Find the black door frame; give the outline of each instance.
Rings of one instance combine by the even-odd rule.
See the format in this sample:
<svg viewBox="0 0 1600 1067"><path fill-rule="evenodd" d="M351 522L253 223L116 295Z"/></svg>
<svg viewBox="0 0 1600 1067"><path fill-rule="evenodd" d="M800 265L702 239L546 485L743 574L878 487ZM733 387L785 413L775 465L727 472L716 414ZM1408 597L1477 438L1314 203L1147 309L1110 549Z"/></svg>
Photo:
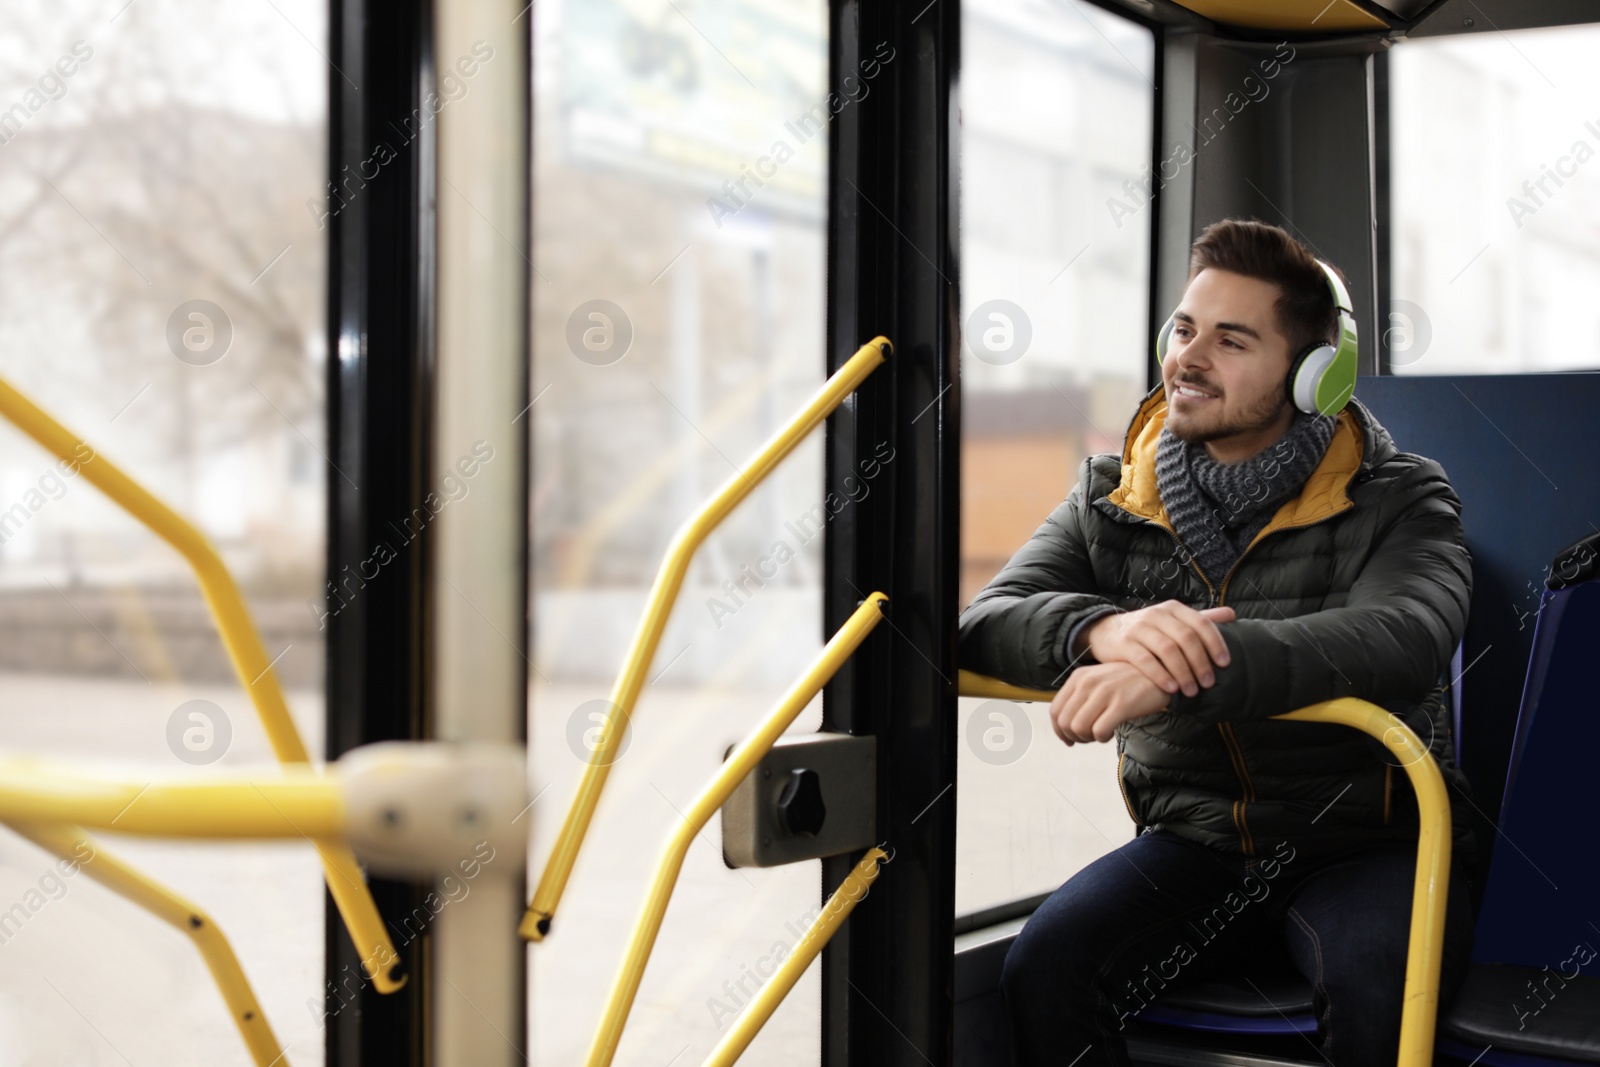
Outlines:
<svg viewBox="0 0 1600 1067"><path fill-rule="evenodd" d="M870 94L840 112L830 130L827 343L830 374L872 335L885 334L896 346L890 358L828 422L824 482L832 489L861 476L862 464L893 449L876 491L830 522L825 549L824 627L831 634L871 590L889 595L886 621L825 689L823 729L878 737L877 823L894 857L823 954L823 1065L947 1065L951 1060L955 834L956 632L959 562L959 226L956 212L957 122L953 93L959 68L960 8L956 3L834 1L830 13L830 88L848 87L878 63ZM823 861L824 892L839 883L854 861L849 855Z"/></svg>
<svg viewBox="0 0 1600 1067"><path fill-rule="evenodd" d="M328 437L326 751L330 760L359 745L388 740L425 740L431 735L427 705L428 564L425 538L407 544L390 526L423 505L430 467L429 413L433 361L434 193L434 126L416 121L425 88L432 84L433 5L430 0L332 0L330 8L329 134L327 344ZM427 1061L428 931L395 945L409 980L398 992L382 996L364 979L360 959L334 907L325 908L325 1053L329 1067L420 1066ZM425 909L426 887L382 879L369 880L378 908L386 918ZM381 542L397 547L399 556L366 581L360 568Z"/></svg>

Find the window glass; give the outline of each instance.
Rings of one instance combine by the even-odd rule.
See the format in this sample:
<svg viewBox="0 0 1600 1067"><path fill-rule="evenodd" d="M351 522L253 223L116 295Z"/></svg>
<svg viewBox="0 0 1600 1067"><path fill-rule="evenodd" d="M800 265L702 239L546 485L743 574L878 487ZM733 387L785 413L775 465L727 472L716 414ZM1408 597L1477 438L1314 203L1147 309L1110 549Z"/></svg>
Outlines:
<svg viewBox="0 0 1600 1067"><path fill-rule="evenodd" d="M10 7L0 45L0 374L198 526L220 551L242 588L304 739L315 755L323 745L320 611L326 481L323 367L325 235L306 206L325 186L327 12L312 0L226 6L203 0L78 1ZM262 728L227 659L188 565L173 551L9 424L0 422L0 729L7 750L175 776L274 762ZM92 881L93 859L63 875L42 850L0 830L0 1030L6 1063L251 1063L199 954L185 936ZM323 894L320 865L309 842L220 845L105 836L98 844L209 912L229 938L291 1063L322 1063Z"/></svg>
<svg viewBox="0 0 1600 1067"><path fill-rule="evenodd" d="M1085 455L1120 449L1124 430L1145 387L1150 225L1148 198L1143 192L1152 156L1154 42L1150 31L1082 2L1040 5L1011 1L963 7L961 256L963 273L962 603L969 602L1069 493ZM1115 777L1116 753L1113 745L1062 746L1040 706L962 699L959 767L957 909L962 914L1055 888L1079 868L1132 836Z"/></svg>
<svg viewBox="0 0 1600 1067"><path fill-rule="evenodd" d="M865 72L842 87L828 85L827 6L819 0L718 0L690 5L584 0L534 6L534 179L532 568L535 645L530 736L536 790L533 870L542 870L659 565L674 534L820 386L824 379L827 125L873 87ZM663 845L732 744L744 738L821 647L822 437L819 429L743 501L694 557L549 940L532 950L530 1056L539 1065L582 1062ZM819 908L820 863L732 871L723 864L718 816L691 847L615 1061L645 1067L702 1062ZM746 1053L747 1062L803 1066L819 1059L820 981L814 964ZM802 714L792 730L813 733L820 724L820 700Z"/></svg>
<svg viewBox="0 0 1600 1067"><path fill-rule="evenodd" d="M1592 105L1600 92L1600 71L1593 63L1600 27L1588 26L1403 41L1391 54L1393 257L1390 347L1396 374L1509 373L1600 368L1600 314L1593 297L1600 285L1600 123Z"/></svg>

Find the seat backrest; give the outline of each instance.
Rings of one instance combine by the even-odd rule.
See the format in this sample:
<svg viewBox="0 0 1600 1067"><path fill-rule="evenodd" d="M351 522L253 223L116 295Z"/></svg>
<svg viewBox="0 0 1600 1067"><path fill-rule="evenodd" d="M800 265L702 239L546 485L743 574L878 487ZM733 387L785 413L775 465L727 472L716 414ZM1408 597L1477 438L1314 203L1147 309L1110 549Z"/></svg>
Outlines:
<svg viewBox="0 0 1600 1067"><path fill-rule="evenodd" d="M1464 769L1485 820L1473 826L1487 858L1498 810L1543 580L1557 551L1600 521L1600 485L1594 462L1595 412L1600 410L1600 373L1559 373L1514 375L1390 375L1360 378L1355 393L1390 433L1398 448L1432 458L1443 466L1463 504L1462 520L1473 561L1473 602L1465 638L1463 661L1451 677L1461 676L1458 740Z"/></svg>
<svg viewBox="0 0 1600 1067"><path fill-rule="evenodd" d="M1478 921L1474 960L1556 968L1569 961L1589 975L1600 975L1600 848L1596 843L1595 761L1600 745L1600 579L1543 593L1514 736L1498 835Z"/></svg>

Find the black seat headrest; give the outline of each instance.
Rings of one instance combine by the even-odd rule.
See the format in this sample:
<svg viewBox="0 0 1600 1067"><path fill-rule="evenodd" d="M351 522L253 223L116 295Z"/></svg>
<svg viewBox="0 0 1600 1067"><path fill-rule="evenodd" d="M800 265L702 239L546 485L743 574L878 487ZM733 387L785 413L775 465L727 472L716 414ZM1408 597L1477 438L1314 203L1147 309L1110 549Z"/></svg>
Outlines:
<svg viewBox="0 0 1600 1067"><path fill-rule="evenodd" d="M1545 581L1547 589L1556 591L1600 576L1600 531L1589 535L1560 550L1554 558Z"/></svg>

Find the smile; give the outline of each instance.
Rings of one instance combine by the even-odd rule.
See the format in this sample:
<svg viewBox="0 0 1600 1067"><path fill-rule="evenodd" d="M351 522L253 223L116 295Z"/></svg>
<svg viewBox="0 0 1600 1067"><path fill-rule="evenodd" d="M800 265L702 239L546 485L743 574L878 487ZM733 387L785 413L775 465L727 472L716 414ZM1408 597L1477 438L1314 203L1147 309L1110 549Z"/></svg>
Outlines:
<svg viewBox="0 0 1600 1067"><path fill-rule="evenodd" d="M1211 394L1206 393L1187 385L1179 384L1175 384L1174 391L1177 396L1189 399L1214 399L1215 397Z"/></svg>

